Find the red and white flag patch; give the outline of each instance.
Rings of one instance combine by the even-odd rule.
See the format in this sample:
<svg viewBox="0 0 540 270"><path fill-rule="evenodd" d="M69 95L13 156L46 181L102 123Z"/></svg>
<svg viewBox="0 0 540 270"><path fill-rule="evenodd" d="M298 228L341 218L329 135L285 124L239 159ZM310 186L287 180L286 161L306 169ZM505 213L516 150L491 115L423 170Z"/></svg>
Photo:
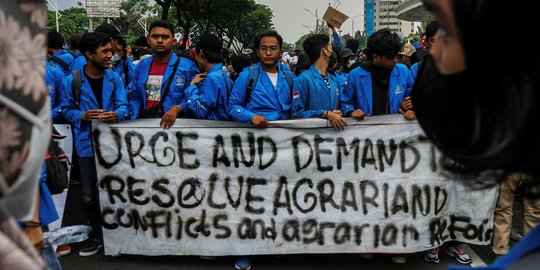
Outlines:
<svg viewBox="0 0 540 270"><path fill-rule="evenodd" d="M296 91L294 92L293 93L293 99L295 99L299 98L299 93L300 92Z"/></svg>

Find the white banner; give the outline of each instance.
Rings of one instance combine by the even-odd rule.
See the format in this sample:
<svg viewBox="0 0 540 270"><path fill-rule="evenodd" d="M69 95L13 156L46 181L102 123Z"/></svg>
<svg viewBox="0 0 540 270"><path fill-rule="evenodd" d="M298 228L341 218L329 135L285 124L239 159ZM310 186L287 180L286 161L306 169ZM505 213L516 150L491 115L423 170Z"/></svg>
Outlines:
<svg viewBox="0 0 540 270"><path fill-rule="evenodd" d="M106 254L179 255L211 255L388 252L404 253L425 250L452 240L485 245L491 241L493 211L498 192L496 188L478 191L471 190L458 182L446 179L440 165L443 159L431 144L418 138L422 133L417 122L407 122L400 115L369 118L360 122L351 119L345 131L335 132L324 120L314 119L272 122L268 129L255 129L239 123L179 119L169 131L158 128L159 120L139 120L110 125L94 122L93 138L98 172Z"/></svg>

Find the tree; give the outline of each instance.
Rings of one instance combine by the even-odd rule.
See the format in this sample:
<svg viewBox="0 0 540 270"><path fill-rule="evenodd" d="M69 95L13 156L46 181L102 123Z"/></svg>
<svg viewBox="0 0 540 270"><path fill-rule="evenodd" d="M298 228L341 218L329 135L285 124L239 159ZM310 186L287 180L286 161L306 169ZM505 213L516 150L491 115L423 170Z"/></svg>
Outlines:
<svg viewBox="0 0 540 270"><path fill-rule="evenodd" d="M61 16L59 19L59 31L62 36L66 39L75 34L83 34L89 31L89 20L86 14L86 10L83 8L77 8L73 7L65 10L60 11ZM56 26L55 12L51 11L48 11L48 29L55 30ZM96 20L96 22L102 22L102 20Z"/></svg>
<svg viewBox="0 0 540 270"><path fill-rule="evenodd" d="M145 29L139 24L139 20L144 16L149 14L156 6L145 0L127 0L120 3L120 18L116 18L112 20L112 24L116 26L123 35L127 36L127 43L132 44L140 36L145 36ZM159 20L159 17L155 16L149 16L146 20L148 25L155 21Z"/></svg>
<svg viewBox="0 0 540 270"><path fill-rule="evenodd" d="M227 1L217 0L155 0L158 5L162 7L162 19L175 20L182 32L183 45L187 39L192 37L196 38L200 33L214 33L224 40L225 47L229 48L234 47L237 51L251 43L255 34L263 30L271 29L273 27L272 22L272 12L267 6L256 4L254 0L231 0Z"/></svg>

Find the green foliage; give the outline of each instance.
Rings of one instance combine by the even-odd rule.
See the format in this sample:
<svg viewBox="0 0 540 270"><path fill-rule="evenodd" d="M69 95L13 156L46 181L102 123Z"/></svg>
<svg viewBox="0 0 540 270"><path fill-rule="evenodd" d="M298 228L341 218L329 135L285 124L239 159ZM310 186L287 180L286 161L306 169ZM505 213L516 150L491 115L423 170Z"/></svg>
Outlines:
<svg viewBox="0 0 540 270"><path fill-rule="evenodd" d="M137 38L141 36L145 36L145 32L144 28L138 22L145 14L149 16L151 12L160 10L155 4L151 5L150 1L144 0L126 0L121 2L120 8L121 10L120 14L120 18L116 18L112 20L112 24L116 26L122 34L122 35L126 36L126 42L129 44L133 44ZM157 16L150 16L146 18L147 27L153 22L161 19Z"/></svg>
<svg viewBox="0 0 540 270"><path fill-rule="evenodd" d="M282 48L285 52L291 52L295 49L294 48L295 45L291 43L288 43L284 42Z"/></svg>
<svg viewBox="0 0 540 270"><path fill-rule="evenodd" d="M88 32L89 26L89 20L86 15L86 10L83 8L77 8L74 7L61 11L60 12L61 16L59 19L59 31L62 36L66 39L75 34L83 34ZM55 12L51 11L48 11L48 29L56 30L56 19ZM93 21L95 26L103 22L102 18Z"/></svg>
<svg viewBox="0 0 540 270"><path fill-rule="evenodd" d="M223 39L225 48L232 48L238 51L252 43L255 35L261 31L273 28L272 19L273 15L271 9L264 5L256 4L254 0L230 0L226 1L218 0L155 0L157 4L162 7L162 17L166 18L170 21L177 21L176 25L183 34L183 39L189 38L196 41L199 33L214 33Z"/></svg>

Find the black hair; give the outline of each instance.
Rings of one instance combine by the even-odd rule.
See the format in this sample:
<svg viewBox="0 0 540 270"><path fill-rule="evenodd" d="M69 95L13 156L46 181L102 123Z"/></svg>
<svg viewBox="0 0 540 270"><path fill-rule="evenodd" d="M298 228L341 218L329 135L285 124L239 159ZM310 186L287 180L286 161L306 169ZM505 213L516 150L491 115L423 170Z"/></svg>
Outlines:
<svg viewBox="0 0 540 270"><path fill-rule="evenodd" d="M235 73L240 74L244 68L245 68L251 65L252 64L250 56L246 54L241 54L237 55L233 55L231 58L231 65L232 65L235 72Z"/></svg>
<svg viewBox="0 0 540 270"><path fill-rule="evenodd" d="M367 51L366 55L368 59L372 59L374 54L385 56L389 58L394 57L398 55L402 48L401 41L399 37L396 33L392 32L388 29L382 29L375 32L369 36L367 43Z"/></svg>
<svg viewBox="0 0 540 270"><path fill-rule="evenodd" d="M196 46L196 51L198 55L202 49L203 54L209 63L220 63L223 61L222 52L223 41L213 34L203 34L199 39L199 41Z"/></svg>
<svg viewBox="0 0 540 270"><path fill-rule="evenodd" d="M343 67L344 63L343 58L341 56L341 50L337 45L333 44L332 46L333 50L336 54L337 58L337 65L336 69Z"/></svg>
<svg viewBox="0 0 540 270"><path fill-rule="evenodd" d="M298 76L303 72L309 69L311 64L311 61L308 55L304 52L299 52L298 55L298 60L295 71L295 75Z"/></svg>
<svg viewBox="0 0 540 270"><path fill-rule="evenodd" d="M152 29L156 27L160 27L165 28L170 30L172 36L174 37L174 33L175 33L174 29L171 23L165 20L159 20L161 21L156 21L151 24L149 28L149 32L151 32Z"/></svg>
<svg viewBox="0 0 540 270"><path fill-rule="evenodd" d="M117 42L118 42L118 44L122 46L124 50L126 49L127 45L126 41L122 38L119 38Z"/></svg>
<svg viewBox="0 0 540 270"><path fill-rule="evenodd" d="M418 50L412 53L410 59L411 65L416 63L420 61L419 57L417 52L418 52Z"/></svg>
<svg viewBox="0 0 540 270"><path fill-rule="evenodd" d="M68 42L71 50L73 51L78 50L80 49L81 35L77 34L75 34L68 38Z"/></svg>
<svg viewBox="0 0 540 270"><path fill-rule="evenodd" d="M430 38L434 37L439 27L438 22L434 20L426 25L425 33L426 37L426 39L430 39Z"/></svg>
<svg viewBox="0 0 540 270"><path fill-rule="evenodd" d="M358 52L360 44L358 40L354 39L350 39L346 41L345 49L346 48L348 48L352 50L354 54L358 54Z"/></svg>
<svg viewBox="0 0 540 270"><path fill-rule="evenodd" d="M277 32L273 30L268 30L270 31L265 31L258 34L255 39L254 42L255 48L258 49L260 45L260 43L263 37L275 37L278 41L280 49L282 48L283 39L281 35Z"/></svg>
<svg viewBox="0 0 540 270"><path fill-rule="evenodd" d="M310 36L305 40L303 44L303 48L305 52L309 57L311 59L311 63L315 62L319 59L321 50L328 45L330 41L328 36L323 34L315 34Z"/></svg>
<svg viewBox="0 0 540 270"><path fill-rule="evenodd" d="M147 37L143 36L142 36L138 38L137 38L135 42L135 45L139 47L145 46L146 47L150 47L148 43Z"/></svg>
<svg viewBox="0 0 540 270"><path fill-rule="evenodd" d="M91 51L89 52L95 53L97 49L101 46L105 45L110 42L110 37L107 35L101 32L90 32L92 33L87 33L85 34L81 37L80 50L82 54L86 57L86 51Z"/></svg>
<svg viewBox="0 0 540 270"><path fill-rule="evenodd" d="M61 35L60 33L54 30L49 30L47 37L47 45L49 48L56 49L62 49L65 40Z"/></svg>

